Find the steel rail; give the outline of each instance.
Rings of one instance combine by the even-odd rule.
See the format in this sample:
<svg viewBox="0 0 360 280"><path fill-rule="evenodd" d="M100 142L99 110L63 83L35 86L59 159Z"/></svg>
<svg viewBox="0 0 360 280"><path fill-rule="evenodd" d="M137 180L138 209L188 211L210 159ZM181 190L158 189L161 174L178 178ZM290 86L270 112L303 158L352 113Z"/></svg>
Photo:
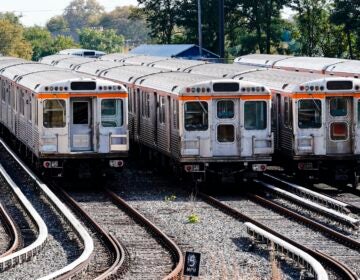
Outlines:
<svg viewBox="0 0 360 280"><path fill-rule="evenodd" d="M102 227L80 206L78 202L73 199L65 190L61 188L57 188L60 194L67 202L85 221L91 227L101 236L101 241L105 242L108 247L112 253L113 257L113 262L111 266L104 272L102 274L95 278L95 280L101 280L110 279L124 273L127 268L128 259L124 248L118 240L113 235L109 233ZM70 272L64 279L68 279L66 277L71 276Z"/></svg>
<svg viewBox="0 0 360 280"><path fill-rule="evenodd" d="M224 203L204 193L197 194L207 203L214 206L229 215L240 221L245 222L250 222L275 236L282 239L292 245L308 253L315 258L325 263L339 273L343 278L341 279L354 280L359 280L355 272L354 272L345 265L341 263L332 257L316 250L314 250L295 241L277 232L257 221Z"/></svg>
<svg viewBox="0 0 360 280"><path fill-rule="evenodd" d="M182 275L184 263L183 255L178 245L154 224L150 221L148 219L127 203L115 193L109 189L105 189L106 192L116 204L126 211L130 215L142 224L149 230L150 230L152 234L158 238L162 243L171 253L176 263L176 266L171 273L161 280L169 280L182 279Z"/></svg>
<svg viewBox="0 0 360 280"><path fill-rule="evenodd" d="M3 257L8 256L19 248L21 243L20 240L20 234L17 227L15 222L12 218L8 213L5 207L0 203L0 216L1 216L4 223L5 228L6 232L10 235L11 240L9 244L9 248L4 253L0 255L0 259Z"/></svg>
<svg viewBox="0 0 360 280"><path fill-rule="evenodd" d="M20 166L35 183L44 195L53 206L63 217L82 241L84 246L82 254L75 260L66 266L43 277L39 278L39 280L48 280L58 278L62 276L75 269L79 266L86 267L89 262L94 249L93 241L89 234L79 221L75 217L72 213L48 187L48 186L41 181L19 158L8 146L4 141L0 139L0 143L12 157ZM46 236L48 235L46 231Z"/></svg>

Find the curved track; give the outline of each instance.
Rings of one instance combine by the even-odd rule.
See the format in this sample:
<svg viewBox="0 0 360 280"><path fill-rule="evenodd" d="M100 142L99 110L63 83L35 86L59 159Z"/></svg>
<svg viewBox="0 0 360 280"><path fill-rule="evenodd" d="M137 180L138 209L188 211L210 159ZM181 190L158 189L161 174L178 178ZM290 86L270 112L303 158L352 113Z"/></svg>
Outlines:
<svg viewBox="0 0 360 280"><path fill-rule="evenodd" d="M178 246L157 227L113 192L109 190L93 192L92 191L80 192L69 192L71 199L75 201L88 215L107 231L112 233L112 235L119 239L127 256L119 270L118 278L123 279L181 279L183 263L183 256Z"/></svg>
<svg viewBox="0 0 360 280"><path fill-rule="evenodd" d="M18 230L15 222L9 214L5 207L0 203L0 208L1 226L4 230L6 232L2 232L0 237L1 243L0 241L1 246L5 249L3 252L0 252L0 258L4 257L9 255L18 249L21 245L20 234ZM4 237L9 240L3 240L3 236Z"/></svg>
<svg viewBox="0 0 360 280"><path fill-rule="evenodd" d="M336 271L337 276L334 278L342 279L346 279L353 280L358 279L355 272L344 264L340 262L335 258L328 254L319 251L313 248L308 244L303 245L296 241L295 241L293 237L288 237L288 234L284 235L279 232L279 228L284 229L281 225L281 223L277 224L276 231L272 225L273 221L272 216L273 215L269 216L269 212L267 209L267 213L265 220L258 217L259 213L259 208L256 207L256 204L243 205L241 211L231 205L227 202L223 202L206 194L202 193L201 192L200 196L203 200L216 207L220 209L224 212L244 222L250 222L254 224L268 232L278 237L308 253L325 264L330 271L332 275L332 271ZM244 215L245 209L251 209L251 211ZM304 240L303 232L302 231L300 239L296 240ZM315 242L316 245L319 242ZM288 214L282 213L284 215Z"/></svg>

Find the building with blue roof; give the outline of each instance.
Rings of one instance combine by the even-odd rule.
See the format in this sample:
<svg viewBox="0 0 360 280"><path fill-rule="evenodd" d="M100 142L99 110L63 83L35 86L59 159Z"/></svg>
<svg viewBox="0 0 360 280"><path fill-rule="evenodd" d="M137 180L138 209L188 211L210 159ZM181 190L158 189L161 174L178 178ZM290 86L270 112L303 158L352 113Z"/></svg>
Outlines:
<svg viewBox="0 0 360 280"><path fill-rule="evenodd" d="M204 48L200 57L200 50L198 45L192 44L166 44L162 45L158 44L144 44L135 48L130 51L131 54L142 55L157 56L178 58L194 60L218 60L219 56L205 49Z"/></svg>

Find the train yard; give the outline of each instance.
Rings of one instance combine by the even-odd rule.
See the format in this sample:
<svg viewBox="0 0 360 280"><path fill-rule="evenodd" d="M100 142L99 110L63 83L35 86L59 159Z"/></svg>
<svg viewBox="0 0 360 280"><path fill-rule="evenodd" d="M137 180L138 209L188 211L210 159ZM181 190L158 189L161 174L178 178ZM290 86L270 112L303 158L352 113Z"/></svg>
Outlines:
<svg viewBox="0 0 360 280"><path fill-rule="evenodd" d="M201 253L200 279L345 279L352 280L359 279L360 243L359 143L360 86L356 77L347 77L272 67L238 61L232 65L143 56L112 54L96 60L66 55L47 56L39 63L8 57L0 57L0 131L4 140L0 142L0 279L186 279L186 268L195 261L186 257L188 253Z"/></svg>

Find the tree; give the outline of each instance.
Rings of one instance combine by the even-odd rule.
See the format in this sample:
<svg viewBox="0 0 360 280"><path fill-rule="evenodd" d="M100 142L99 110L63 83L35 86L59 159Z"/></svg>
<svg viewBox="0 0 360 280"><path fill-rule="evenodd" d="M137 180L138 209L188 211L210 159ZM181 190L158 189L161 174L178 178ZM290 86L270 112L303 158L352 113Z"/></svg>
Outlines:
<svg viewBox="0 0 360 280"><path fill-rule="evenodd" d="M66 8L63 15L64 19L68 24L69 29L71 34L76 41L78 38L78 34L77 30L86 27L93 27L97 25L100 17L104 11L104 7L99 4L96 0L73 0Z"/></svg>
<svg viewBox="0 0 360 280"><path fill-rule="evenodd" d="M30 42L33 50L32 60L38 61L41 57L53 54L63 49L73 48L78 46L71 37L67 36L59 35L53 38L52 38L51 34L47 29L37 26L25 29L24 37Z"/></svg>
<svg viewBox="0 0 360 280"><path fill-rule="evenodd" d="M109 53L114 52L120 52L123 50L124 42L124 37L120 35L117 35L115 30L111 29L105 30L99 30L88 28L83 28L79 33L79 39L80 43L83 48L99 50L100 51L104 51Z"/></svg>
<svg viewBox="0 0 360 280"><path fill-rule="evenodd" d="M19 57L27 59L30 59L32 55L32 49L30 43L27 42L24 37L24 32L23 28L20 24L16 24L11 21L7 19L0 19L0 54L12 56Z"/></svg>
<svg viewBox="0 0 360 280"><path fill-rule="evenodd" d="M331 15L330 19L334 24L342 26L345 33L349 51L349 55L352 60L354 58L353 45L353 37L352 35L354 31L357 31L360 26L360 4L358 1L338 0L334 0L334 8Z"/></svg>
<svg viewBox="0 0 360 280"><path fill-rule="evenodd" d="M11 12L6 12L4 13L0 13L0 19L5 19L11 22L11 23L20 25L20 20L21 16L18 16Z"/></svg>
<svg viewBox="0 0 360 280"><path fill-rule="evenodd" d="M70 30L68 22L67 22L63 16L54 16L56 17L52 17L47 23L46 26L49 31L54 35L70 35Z"/></svg>
<svg viewBox="0 0 360 280"><path fill-rule="evenodd" d="M154 39L159 43L164 43L169 44L172 42L172 38L178 17L178 9L180 0L138 0L140 7L140 12L145 15L148 26L150 29L150 36Z"/></svg>
<svg viewBox="0 0 360 280"><path fill-rule="evenodd" d="M108 13L104 13L101 17L99 21L99 26L105 29L115 29L118 35L122 35L128 40L135 42L147 42L149 30L146 26L145 18L139 17L135 17L131 16L138 13L138 8L131 6L124 6L122 7L117 7L112 11Z"/></svg>

